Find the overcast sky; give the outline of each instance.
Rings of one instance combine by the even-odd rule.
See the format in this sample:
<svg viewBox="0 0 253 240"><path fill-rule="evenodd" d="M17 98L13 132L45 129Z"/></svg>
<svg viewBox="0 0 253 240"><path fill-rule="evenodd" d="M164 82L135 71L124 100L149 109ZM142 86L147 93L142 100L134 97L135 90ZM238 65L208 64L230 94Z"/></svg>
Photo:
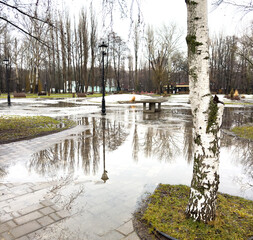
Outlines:
<svg viewBox="0 0 253 240"><path fill-rule="evenodd" d="M150 24L156 27L160 27L163 23L168 24L172 22L176 23L178 27L184 30L184 34L186 34L186 29L187 17L185 0L141 0L141 10L143 15L143 19L146 24ZM253 19L253 13L249 14L244 17L236 8L229 6L223 5L215 9L211 4L211 0L208 1L209 5L208 7L209 11L209 24L210 36L223 32L224 35L234 35L232 34L241 35L247 27L249 30L250 23ZM97 19L100 23L102 22L101 11L101 4L102 0L70 0L65 0L68 9L73 12L77 14L82 6L89 6L89 3L92 2L97 13ZM129 31L128 27L130 22L129 18L125 20L120 20L119 14L115 11L113 15L114 17L114 31L118 33L121 36L125 38L128 36ZM137 17L136 11L136 7L133 13L133 17ZM240 2L246 0L234 0ZM133 0L127 0L129 3Z"/></svg>

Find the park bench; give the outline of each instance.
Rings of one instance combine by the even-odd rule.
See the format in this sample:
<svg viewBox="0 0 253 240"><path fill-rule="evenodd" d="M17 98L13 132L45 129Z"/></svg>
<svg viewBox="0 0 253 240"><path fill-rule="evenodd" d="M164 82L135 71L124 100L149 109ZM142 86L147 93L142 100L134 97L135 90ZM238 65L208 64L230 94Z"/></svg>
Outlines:
<svg viewBox="0 0 253 240"><path fill-rule="evenodd" d="M14 98L26 98L26 94L24 92L21 92L17 93L13 93Z"/></svg>
<svg viewBox="0 0 253 240"><path fill-rule="evenodd" d="M46 96L48 94L45 92L40 92L39 91L38 96Z"/></svg>
<svg viewBox="0 0 253 240"><path fill-rule="evenodd" d="M137 103L143 103L143 112L146 113L151 113L160 112L161 110L161 103L168 101L164 99L143 99L145 100L135 101ZM146 107L148 103L148 108L146 108ZM157 103L157 107L156 109L156 105Z"/></svg>
<svg viewBox="0 0 253 240"><path fill-rule="evenodd" d="M86 93L76 93L77 97L86 97Z"/></svg>

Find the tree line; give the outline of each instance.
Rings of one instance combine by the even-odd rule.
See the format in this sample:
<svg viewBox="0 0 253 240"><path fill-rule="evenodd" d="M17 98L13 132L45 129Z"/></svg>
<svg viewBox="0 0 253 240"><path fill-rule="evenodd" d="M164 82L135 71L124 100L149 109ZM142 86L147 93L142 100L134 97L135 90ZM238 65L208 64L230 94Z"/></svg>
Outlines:
<svg viewBox="0 0 253 240"><path fill-rule="evenodd" d="M166 91L171 91L176 84L188 84L188 73L187 58L184 50L181 46L184 34L173 24L164 25L156 29L150 25L143 29L137 22L133 26L131 36L127 42L115 32L111 30L103 34L103 39L100 35L95 11L91 6L87 9L81 9L79 15L74 18L69 15L67 11L57 12L39 2L27 10L32 13L32 19L21 14L19 21L27 33L22 35L8 22L0 20L0 59L9 58L11 69L9 75L11 91L36 93L41 92L88 92L100 91L101 83L101 57L99 46L103 40L108 46L107 54L105 60L105 75L107 91L153 91L159 93ZM212 92L229 93L232 88L244 93L253 93L253 33L252 29L241 36L225 36L221 34L210 39L210 85ZM0 92L6 92L5 66L0 64ZM8 12L4 15L8 20Z"/></svg>

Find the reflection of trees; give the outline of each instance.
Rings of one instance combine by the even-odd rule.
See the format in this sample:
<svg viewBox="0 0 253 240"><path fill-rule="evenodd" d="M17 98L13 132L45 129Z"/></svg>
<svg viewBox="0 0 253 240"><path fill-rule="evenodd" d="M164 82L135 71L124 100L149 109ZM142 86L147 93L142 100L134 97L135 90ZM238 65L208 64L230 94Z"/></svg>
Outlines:
<svg viewBox="0 0 253 240"><path fill-rule="evenodd" d="M238 108L236 108L228 107L224 109L224 115L222 124L222 128L229 129L232 127L239 126L240 126L249 122L253 122L253 111L252 107Z"/></svg>
<svg viewBox="0 0 253 240"><path fill-rule="evenodd" d="M7 175L7 173L5 169L1 167L0 168L0 177L5 177L3 176Z"/></svg>
<svg viewBox="0 0 253 240"><path fill-rule="evenodd" d="M161 161L164 160L168 162L170 162L173 158L179 151L178 143L179 143L176 135L174 135L173 130L171 131L172 130L157 129L156 133L154 134L153 141L153 155L159 157L157 158Z"/></svg>
<svg viewBox="0 0 253 240"><path fill-rule="evenodd" d="M102 146L103 136L102 122L101 119L91 118L85 117L79 121L79 123L88 127L84 132L77 136L77 139L66 139L62 142L56 144L50 148L33 154L28 166L30 170L34 169L41 175L55 176L56 172L61 171L66 174L71 175L77 170L81 168L86 175L97 173L100 161L100 147ZM125 127L122 123L105 119L106 122L105 127L105 137L106 141L105 144L109 151L114 151L123 143L128 135L127 129Z"/></svg>
<svg viewBox="0 0 253 240"><path fill-rule="evenodd" d="M153 128L149 127L147 130L146 134L145 135L144 149L144 153L146 157L151 157L152 155L152 148L153 140L152 142L153 136Z"/></svg>
<svg viewBox="0 0 253 240"><path fill-rule="evenodd" d="M139 145L138 129L136 124L135 124L133 137L132 146L133 147L132 152L132 156L135 162L136 161L137 163L138 159Z"/></svg>
<svg viewBox="0 0 253 240"><path fill-rule="evenodd" d="M123 126L121 122L115 122L117 121L110 122L112 121L107 121L106 124L106 129L105 133L106 145L110 151L113 151L117 149L126 139L129 133L126 130L125 126ZM102 136L102 132L101 131L100 136ZM100 129L102 130L102 126Z"/></svg>
<svg viewBox="0 0 253 240"><path fill-rule="evenodd" d="M246 178L247 178L246 182L241 182L244 186L242 187L249 187L249 186L253 188L253 141L241 139L224 134L222 138L222 145L229 148L234 149L232 153L236 161L243 165L244 173Z"/></svg>
<svg viewBox="0 0 253 240"><path fill-rule="evenodd" d="M187 122L186 121L184 128L184 154L186 158L188 163L191 163L193 158L193 126L191 121Z"/></svg>
<svg viewBox="0 0 253 240"><path fill-rule="evenodd" d="M147 157L155 157L161 161L165 160L166 161L171 161L176 154L180 151L178 146L179 142L177 137L175 133L174 133L172 129L156 129L152 127L148 127L144 136L143 142L142 143L139 137L140 133L138 131L137 125L135 125L135 129L134 130L132 147L133 159L138 162L138 153L142 151L145 155Z"/></svg>

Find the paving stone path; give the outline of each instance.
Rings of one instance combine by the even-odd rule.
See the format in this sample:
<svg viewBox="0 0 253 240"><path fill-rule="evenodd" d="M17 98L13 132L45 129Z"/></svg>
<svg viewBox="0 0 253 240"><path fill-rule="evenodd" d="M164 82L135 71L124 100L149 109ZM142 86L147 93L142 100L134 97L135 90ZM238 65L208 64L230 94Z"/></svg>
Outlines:
<svg viewBox="0 0 253 240"><path fill-rule="evenodd" d="M52 186L51 183L42 183L38 184L28 183L23 184L1 183L0 186L1 193L0 200L0 239L12 240L13 239L25 240L28 239L33 239L34 233L39 230L64 219L65 218L70 216L69 212L58 207L51 201L42 198L46 192L48 188Z"/></svg>
<svg viewBox="0 0 253 240"><path fill-rule="evenodd" d="M59 228L57 224L72 216L69 211L63 209L48 199L45 199L49 190L55 184L46 182L47 183L22 183L18 184L8 183L0 183L0 193L1 191L0 200L0 240L23 240L46 239L52 239L50 236L47 238L48 229ZM139 239L133 229L132 220L128 221L117 228L104 235L98 236L98 239L102 239L115 240L113 239L135 240ZM70 239L68 238L64 238L58 237L58 239Z"/></svg>

